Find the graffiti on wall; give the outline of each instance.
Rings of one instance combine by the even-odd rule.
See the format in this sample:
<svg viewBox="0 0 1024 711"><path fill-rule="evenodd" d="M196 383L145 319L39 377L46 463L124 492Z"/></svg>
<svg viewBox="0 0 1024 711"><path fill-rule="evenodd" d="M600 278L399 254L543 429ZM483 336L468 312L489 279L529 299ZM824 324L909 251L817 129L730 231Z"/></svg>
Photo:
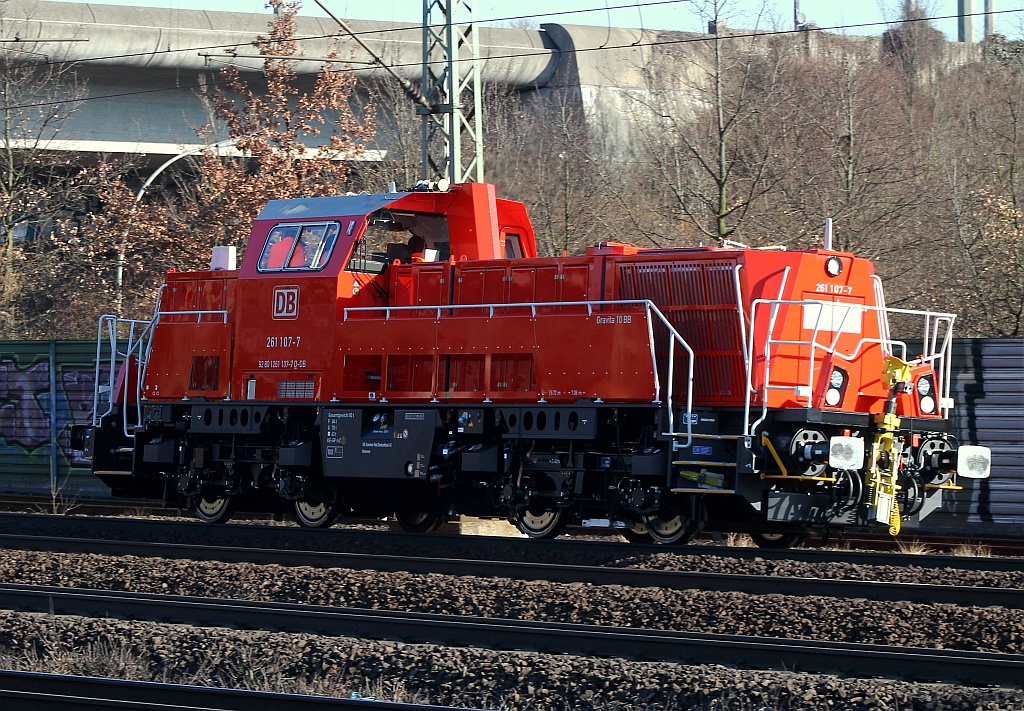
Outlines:
<svg viewBox="0 0 1024 711"><path fill-rule="evenodd" d="M56 438L59 456L72 466L87 466L81 451L70 449L70 428L75 424L87 424L91 419L95 371L92 363L73 364L57 363L55 399L51 393L49 357L45 355L36 356L31 362L19 362L18 356L0 355L0 455L35 455L49 457L51 441L55 435L51 431L51 407L56 411Z"/></svg>

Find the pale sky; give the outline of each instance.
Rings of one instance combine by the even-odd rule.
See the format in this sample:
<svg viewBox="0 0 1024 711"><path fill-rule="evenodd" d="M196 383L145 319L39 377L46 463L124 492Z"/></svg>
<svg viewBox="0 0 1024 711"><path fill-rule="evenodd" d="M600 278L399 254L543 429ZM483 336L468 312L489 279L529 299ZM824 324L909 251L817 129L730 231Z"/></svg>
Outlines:
<svg viewBox="0 0 1024 711"><path fill-rule="evenodd" d="M543 22L693 31L700 31L704 26L696 8L705 0L671 0L654 4L655 0L520 0L514 1L474 0L478 22L528 15L534 26ZM886 27L884 22L896 18L903 0L796 0L807 21L824 28L852 25L863 25L835 31L851 34L880 34ZM321 0L334 14L345 19L373 19L416 24L422 21L422 0ZM729 25L745 28L752 27L790 29L793 22L794 0L729 0L732 9L725 14L737 16ZM133 5L172 9L192 9L255 13L267 13L265 0L106 0L89 4ZM1024 0L992 0L999 13L996 17L997 31L1011 38L1021 37L1024 23ZM932 17L955 16L958 0L918 0L918 4ZM935 24L951 40L957 39L956 19L940 19ZM313 0L303 0L303 14L324 16ZM974 20L976 39L980 39L983 22L979 14ZM977 14L984 9L985 0L968 0ZM758 22L757 10L766 5L769 13ZM570 14L557 13L580 10L589 11ZM64 0L78 3L85 0Z"/></svg>

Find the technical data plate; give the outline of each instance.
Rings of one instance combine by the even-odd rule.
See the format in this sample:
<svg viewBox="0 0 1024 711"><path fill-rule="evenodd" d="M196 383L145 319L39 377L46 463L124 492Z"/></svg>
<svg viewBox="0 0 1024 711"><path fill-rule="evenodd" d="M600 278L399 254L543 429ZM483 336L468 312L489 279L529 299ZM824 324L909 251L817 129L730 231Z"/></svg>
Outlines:
<svg viewBox="0 0 1024 711"><path fill-rule="evenodd" d="M430 456L438 423L437 413L430 409L403 409L376 406L353 408L329 408L322 412L322 452L325 476L419 479L427 477Z"/></svg>

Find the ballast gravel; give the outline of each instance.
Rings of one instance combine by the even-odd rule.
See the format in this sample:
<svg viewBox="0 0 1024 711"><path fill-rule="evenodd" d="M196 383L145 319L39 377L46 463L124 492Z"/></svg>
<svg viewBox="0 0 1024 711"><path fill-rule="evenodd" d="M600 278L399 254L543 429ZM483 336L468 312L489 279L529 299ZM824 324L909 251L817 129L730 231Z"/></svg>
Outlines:
<svg viewBox="0 0 1024 711"><path fill-rule="evenodd" d="M99 642L137 651L153 678L225 685L239 682L240 670L283 664L282 684L344 693L366 687L367 682L395 684L434 703L494 708L823 709L829 708L928 709L1024 709L1024 691L730 669L722 666L692 666L391 643L305 635L234 631L148 623L0 612L0 653L16 656L29 650L38 655L53 649L86 648ZM881 605L867 600L603 586L348 570L12 551L0 551L0 580L28 584L79 587L534 620L832 640L892 645L942 647L1020 654L1024 648L1024 610L902 603ZM754 572L758 564L744 561L744 572Z"/></svg>
<svg viewBox="0 0 1024 711"><path fill-rule="evenodd" d="M810 562L788 559L775 560L756 557L751 559L739 559L722 556L673 553L646 554L626 556L609 563L615 567L632 567L656 570L713 573L738 573L750 575L897 582L975 587L1024 588L1024 569L996 571L889 565L866 565L847 562Z"/></svg>
<svg viewBox="0 0 1024 711"><path fill-rule="evenodd" d="M686 665L407 644L301 634L271 633L0 611L0 651L38 658L40 649L56 653L69 667L70 648L92 656L91 663L83 660L79 673L96 673L96 649L131 650L153 680L346 696L361 689L401 690L403 700L492 709L705 709L746 711L843 709L942 710L1021 709L1024 693L1014 690L843 678L827 675L741 670L718 665ZM108 674L118 672L118 654L108 654Z"/></svg>
<svg viewBox="0 0 1024 711"><path fill-rule="evenodd" d="M803 597L692 590L476 578L430 574L206 562L199 561L4 551L0 563L0 578L25 584L79 587L196 596L392 610L455 615L730 634L743 634L889 645L927 647L940 643L945 648L1018 654L1024 652L1024 610L900 602L882 604L860 598Z"/></svg>

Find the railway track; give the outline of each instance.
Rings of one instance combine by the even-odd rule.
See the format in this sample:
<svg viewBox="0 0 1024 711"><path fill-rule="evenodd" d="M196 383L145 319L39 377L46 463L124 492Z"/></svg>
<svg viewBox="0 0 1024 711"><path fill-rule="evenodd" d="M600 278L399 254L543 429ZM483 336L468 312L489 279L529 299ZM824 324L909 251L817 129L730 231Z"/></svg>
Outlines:
<svg viewBox="0 0 1024 711"><path fill-rule="evenodd" d="M311 551L289 549L209 546L38 536L0 534L0 548L49 552L110 555L133 555L146 557L325 568L346 568L392 572L498 578L637 587L655 587L668 589L832 597L857 597L886 602L900 601L930 603L970 604L976 606L1024 607L1023 589L838 579L688 572L636 568L478 560L443 557Z"/></svg>
<svg viewBox="0 0 1024 711"><path fill-rule="evenodd" d="M842 563L871 566L914 566L919 568L985 571L1018 571L1024 568L1023 559L991 556L976 557L935 554L907 554L861 551L810 549L777 550L694 544L684 546L628 545L616 542L561 540L532 540L470 536L411 534L388 531L345 529L310 530L293 527L236 524L217 526L190 521L56 516L33 514L0 514L0 534L23 536L62 537L138 543L171 543L187 546L214 546L290 551L363 553L374 556L380 555L459 559L623 567L631 558L663 554L694 556L709 555L739 560L794 561L810 563Z"/></svg>
<svg viewBox="0 0 1024 711"><path fill-rule="evenodd" d="M5 711L43 711L91 708L110 708L153 711L206 709L221 711L249 711L253 709L273 709L277 711L317 711L325 709L367 709L367 701L363 700L159 683L0 670L0 700ZM454 711L454 707L387 702L373 704L373 709L381 711Z"/></svg>
<svg viewBox="0 0 1024 711"><path fill-rule="evenodd" d="M365 645L417 642L445 645L503 655L510 649L620 660L643 660L740 667L745 675L776 674L778 669L835 672L869 685L880 675L912 683L937 681L1024 690L1024 654L1015 644L994 644L999 636L984 636L986 653L974 654L970 636L943 643L960 651L934 649L943 639L920 634L830 635L827 622L820 627L743 624L740 617L722 626L674 625L675 616L620 613L590 617L570 611L592 609L596 601L647 595L639 587L663 590L644 601L663 599L681 614L713 615L714 605L700 590L744 592L756 609L775 612L765 619L783 619L789 613L797 623L832 603L804 597L827 595L837 604L863 597L850 620L870 614L876 600L942 601L979 608L947 613L959 620L1014 620L1024 605L1022 591L980 587L1020 580L1019 576L945 573L951 567L978 570L1021 570L1021 560L806 550L768 551L711 546L649 547L594 541L535 541L352 530L311 531L288 527L249 525L212 526L182 522L0 515L0 547L108 555L347 569L331 573L295 571L296 581L334 577L342 587L352 578L354 590L375 584L377 570L385 591L368 601L361 595L306 595L281 571L281 597L260 595L261 602L240 601L251 596L246 585L191 585L194 575L236 574L232 568L167 562L167 567L187 574L165 578L172 590L208 598L77 590L71 587L107 588L106 577L73 572L108 568L83 558L39 560L43 570L69 570L69 575L6 578L65 588L9 586L0 596L33 593L34 602L0 603L2 607L246 629L301 631L366 640ZM526 595L523 607L487 606L487 592L475 601L474 586L502 588L504 578L611 586L577 604L555 595L551 617L533 616L545 598ZM469 607L430 603L444 598L430 595L417 612L395 612L387 602L410 584L401 574L443 573L447 582L434 578L434 592L451 584L453 594L468 594ZM817 573L813 566L791 565L788 561L817 558L822 561L873 562L890 567L872 581L828 580L786 577ZM897 563L940 569L921 580L961 580L964 587L892 584L893 580L918 580L919 572L892 570ZM757 570L760 576L683 572L692 553L739 561L709 561L704 569L738 573ZM260 586L268 571L242 566L236 580ZM125 561L126 579L155 566L146 560ZM676 570L654 570L636 567L652 557ZM160 576L136 589L161 594ZM508 618L563 620L567 622L514 622ZM29 568L37 565L35 557L22 556ZM145 611L156 600L167 607ZM771 556L782 562L776 566L764 565ZM808 639L778 639L796 634ZM420 651L428 660L437 652Z"/></svg>
<svg viewBox="0 0 1024 711"><path fill-rule="evenodd" d="M510 649L556 654L589 655L683 663L730 664L750 668L838 673L937 682L1024 686L1024 656L964 651L698 633L444 615L91 590L40 586L0 585L0 606L13 610L69 615L139 619L183 624L387 639L405 642Z"/></svg>
<svg viewBox="0 0 1024 711"><path fill-rule="evenodd" d="M866 531L850 530L840 536L829 538L811 536L802 543L802 549L821 549L834 550L838 545L850 550L886 552L899 552L903 549L916 548L939 553L947 553L967 548L982 549L994 556L1024 557L1024 535L1018 538L997 537L969 532L962 535L938 532L921 533L906 531L898 538ZM164 508L150 501L111 499L78 499L59 507L75 517L117 517L136 516L142 513L148 517L191 522L191 516L186 510ZM62 513L52 513L53 501L48 497L0 494L0 512L45 515L65 517ZM273 525L281 522L284 517L265 513L240 513L235 514L234 522ZM381 520L361 519L344 519L335 530L353 530L349 526L386 528L387 524ZM601 529L569 527L566 532L571 536L591 539L602 536ZM713 533L704 533L692 545L713 545L720 542L723 536ZM457 533L457 526L453 523L445 532ZM607 537L617 539L615 532L607 532ZM763 551L767 556L772 551Z"/></svg>

